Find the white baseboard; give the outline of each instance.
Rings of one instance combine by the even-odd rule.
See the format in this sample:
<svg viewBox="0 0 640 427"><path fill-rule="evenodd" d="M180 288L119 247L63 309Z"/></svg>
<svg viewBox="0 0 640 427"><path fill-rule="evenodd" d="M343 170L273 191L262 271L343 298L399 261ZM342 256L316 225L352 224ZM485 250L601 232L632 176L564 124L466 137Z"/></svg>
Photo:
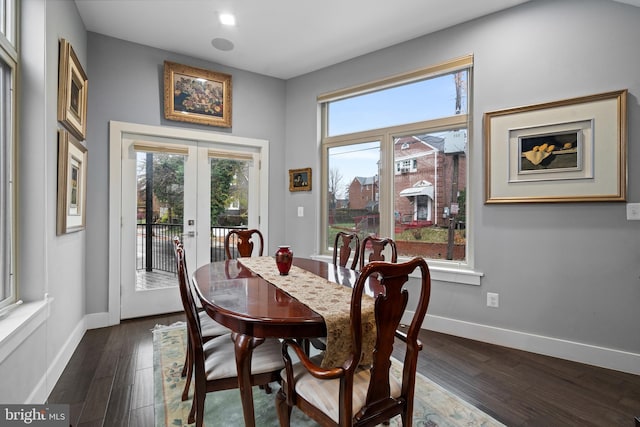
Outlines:
<svg viewBox="0 0 640 427"><path fill-rule="evenodd" d="M43 378L36 386L29 397L26 403L39 402L44 403L50 394L83 337L87 330L110 326L109 313L94 313L87 315L80 321L64 344L59 352L48 367L46 375Z"/></svg>
<svg viewBox="0 0 640 427"><path fill-rule="evenodd" d="M89 314L85 316L86 326L86 330L96 329L104 327L113 326L110 320L110 316L108 312L101 313L95 313Z"/></svg>
<svg viewBox="0 0 640 427"><path fill-rule="evenodd" d="M79 344L86 330L86 317L79 322L63 345L58 353L51 362L48 367L46 373L41 380L36 386L25 402L30 403L36 402L41 403L45 403L47 399Z"/></svg>
<svg viewBox="0 0 640 427"><path fill-rule="evenodd" d="M530 352L559 358L634 374L640 374L640 354L544 336L474 323L432 315L427 315L423 323L423 328L434 331ZM423 344L428 347L428 342Z"/></svg>

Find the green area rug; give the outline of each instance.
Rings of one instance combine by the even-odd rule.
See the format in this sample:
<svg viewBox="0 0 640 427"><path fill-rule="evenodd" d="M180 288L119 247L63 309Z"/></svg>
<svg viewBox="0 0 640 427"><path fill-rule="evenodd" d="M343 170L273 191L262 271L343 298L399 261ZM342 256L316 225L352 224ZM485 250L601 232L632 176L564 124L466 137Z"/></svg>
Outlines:
<svg viewBox="0 0 640 427"><path fill-rule="evenodd" d="M184 361L187 336L184 323L168 326L157 326L153 332L154 354L154 382L156 427L186 426L192 399L184 402L180 400L185 381L181 374ZM436 427L504 426L491 417L431 381L418 373L415 388L413 423L415 426ZM206 400L205 426L244 426L239 391L236 389L209 393ZM275 391L279 386L273 383L274 393L268 394L256 387L254 389L254 406L257 426L264 427L279 426L277 415L275 409ZM297 427L318 426L294 407L292 415L291 425ZM397 376L401 376L401 364L396 361L391 368ZM402 425L400 418L396 417L391 422L391 427Z"/></svg>

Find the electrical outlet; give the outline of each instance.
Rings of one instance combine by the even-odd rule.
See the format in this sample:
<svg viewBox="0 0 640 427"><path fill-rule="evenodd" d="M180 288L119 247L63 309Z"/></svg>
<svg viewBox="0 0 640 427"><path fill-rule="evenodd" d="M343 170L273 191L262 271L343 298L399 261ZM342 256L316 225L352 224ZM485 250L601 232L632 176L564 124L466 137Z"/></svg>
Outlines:
<svg viewBox="0 0 640 427"><path fill-rule="evenodd" d="M499 306L499 295L498 293L494 293L488 292L487 295L487 306L489 307L498 308Z"/></svg>

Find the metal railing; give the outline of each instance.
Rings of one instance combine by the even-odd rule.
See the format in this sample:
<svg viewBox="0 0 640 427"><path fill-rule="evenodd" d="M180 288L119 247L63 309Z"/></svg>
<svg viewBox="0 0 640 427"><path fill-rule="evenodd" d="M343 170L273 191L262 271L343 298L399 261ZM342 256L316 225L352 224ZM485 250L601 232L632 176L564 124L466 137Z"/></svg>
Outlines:
<svg viewBox="0 0 640 427"><path fill-rule="evenodd" d="M136 252L136 269L150 271L158 270L162 271L175 273L176 269L173 238L177 236L183 239L183 224L137 224ZM210 234L210 261L221 261L226 258L224 248L224 239L229 230L236 229L246 229L246 226L212 226Z"/></svg>

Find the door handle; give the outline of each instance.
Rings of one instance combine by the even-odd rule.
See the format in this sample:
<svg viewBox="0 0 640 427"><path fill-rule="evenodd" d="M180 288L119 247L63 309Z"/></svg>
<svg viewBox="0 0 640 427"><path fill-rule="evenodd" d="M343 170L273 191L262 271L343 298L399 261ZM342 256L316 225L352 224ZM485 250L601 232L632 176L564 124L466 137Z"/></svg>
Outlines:
<svg viewBox="0 0 640 427"><path fill-rule="evenodd" d="M188 237L195 237L196 233L195 235L195 231L190 231L187 233Z"/></svg>

